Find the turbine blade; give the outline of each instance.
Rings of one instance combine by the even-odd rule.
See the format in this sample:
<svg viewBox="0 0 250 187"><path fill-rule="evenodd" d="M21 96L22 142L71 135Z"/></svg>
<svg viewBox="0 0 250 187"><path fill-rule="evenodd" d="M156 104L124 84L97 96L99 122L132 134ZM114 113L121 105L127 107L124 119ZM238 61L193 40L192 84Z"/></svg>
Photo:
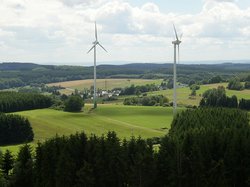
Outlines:
<svg viewBox="0 0 250 187"><path fill-rule="evenodd" d="M103 50L107 52L107 51L99 42L98 44Z"/></svg>
<svg viewBox="0 0 250 187"><path fill-rule="evenodd" d="M98 39L97 32L97 28L96 23L95 21L95 36L96 42Z"/></svg>
<svg viewBox="0 0 250 187"><path fill-rule="evenodd" d="M88 53L97 45L93 45L87 53Z"/></svg>
<svg viewBox="0 0 250 187"><path fill-rule="evenodd" d="M177 40L179 40L178 37L176 29L174 24L173 24L175 35Z"/></svg>
<svg viewBox="0 0 250 187"><path fill-rule="evenodd" d="M181 33L180 37L180 41L182 39L183 35L183 33Z"/></svg>

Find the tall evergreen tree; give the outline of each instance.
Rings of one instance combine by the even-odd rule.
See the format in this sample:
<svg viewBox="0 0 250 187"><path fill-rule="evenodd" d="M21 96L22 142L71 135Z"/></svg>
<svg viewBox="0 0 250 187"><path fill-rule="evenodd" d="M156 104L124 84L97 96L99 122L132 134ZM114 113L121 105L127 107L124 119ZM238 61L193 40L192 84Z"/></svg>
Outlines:
<svg viewBox="0 0 250 187"><path fill-rule="evenodd" d="M2 171L6 178L7 176L7 179L10 173L10 170L12 170L14 165L14 160L13 156L9 150L6 150L3 156L2 161L1 167Z"/></svg>
<svg viewBox="0 0 250 187"><path fill-rule="evenodd" d="M32 187L33 185L33 162L31 152L31 147L27 144L21 147L19 152L17 158L13 172L12 180L12 184L13 186L24 187Z"/></svg>

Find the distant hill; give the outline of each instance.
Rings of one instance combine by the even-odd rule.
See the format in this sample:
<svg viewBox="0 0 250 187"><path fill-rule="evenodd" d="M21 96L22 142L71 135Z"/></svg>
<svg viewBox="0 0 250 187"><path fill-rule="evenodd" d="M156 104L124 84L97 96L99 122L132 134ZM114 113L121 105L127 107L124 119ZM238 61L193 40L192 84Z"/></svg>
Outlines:
<svg viewBox="0 0 250 187"><path fill-rule="evenodd" d="M57 82L73 80L88 79L93 78L93 66L87 66L86 67L80 66L54 65L41 65L33 63L4 62L0 64L0 89L10 88L32 84L36 84ZM179 81L186 84L188 81L193 80L200 82L208 80L213 76L220 75L224 80L228 80L231 76L245 76L245 74L250 74L250 64L244 63L237 64L235 63L224 63L220 64L178 64L177 69ZM130 63L132 64L118 65L101 65L97 66L97 78L141 78L148 79L167 78L172 78L173 64L141 63Z"/></svg>
<svg viewBox="0 0 250 187"><path fill-rule="evenodd" d="M39 66L40 66L40 65L32 63L19 63L15 62L11 63L4 62L0 64L0 70L31 70Z"/></svg>

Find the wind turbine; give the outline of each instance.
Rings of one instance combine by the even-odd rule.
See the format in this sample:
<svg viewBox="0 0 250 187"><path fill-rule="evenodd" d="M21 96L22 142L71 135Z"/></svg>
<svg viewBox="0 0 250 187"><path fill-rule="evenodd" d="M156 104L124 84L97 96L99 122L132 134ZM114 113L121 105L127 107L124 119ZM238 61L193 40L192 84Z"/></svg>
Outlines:
<svg viewBox="0 0 250 187"><path fill-rule="evenodd" d="M176 40L174 41L172 41L172 43L174 46L174 62L173 69L174 79L173 84L174 92L173 96L174 98L173 102L174 114L176 114L177 104L177 99L176 84L177 75L176 72L176 58L177 60L176 53L176 47L178 47L178 63L179 61L179 46L181 42L181 40L179 40L177 32L174 24L173 24Z"/></svg>
<svg viewBox="0 0 250 187"><path fill-rule="evenodd" d="M94 94L93 98L94 108L98 107L97 106L96 95L96 46L99 45L103 50L107 52L107 50L100 44L98 40L97 30L96 21L95 23L95 42L94 40L93 45L87 53L88 53L94 49Z"/></svg>

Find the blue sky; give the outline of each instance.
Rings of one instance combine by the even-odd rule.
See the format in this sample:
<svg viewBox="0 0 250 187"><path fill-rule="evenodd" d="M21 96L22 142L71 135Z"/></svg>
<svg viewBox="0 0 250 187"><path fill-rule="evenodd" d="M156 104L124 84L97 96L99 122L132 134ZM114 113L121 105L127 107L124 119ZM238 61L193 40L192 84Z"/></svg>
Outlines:
<svg viewBox="0 0 250 187"><path fill-rule="evenodd" d="M132 5L137 6L141 6L146 3L148 2L152 2L159 6L159 7L161 11L167 13L167 12L186 13L191 13L191 14L200 12L204 4L205 0L156 0L152 1L142 0L126 0ZM250 1L248 0L229 1L230 2L235 2L239 7L243 9L249 7L250 5Z"/></svg>
<svg viewBox="0 0 250 187"><path fill-rule="evenodd" d="M0 61L13 61L43 63L74 64L88 65L92 64L93 58L93 54L86 54L94 40L94 21L97 21L98 32L100 41L110 53L106 53L99 48L97 59L99 64L110 63L117 64L121 62L171 62L173 59L173 47L171 42L174 38L172 23L175 23L178 32L183 34L181 46L181 61L198 61L217 60L222 61L250 59L249 47L250 47L250 0L157 0L153 1L139 0L26 0L0 0L1 4L0 9L1 14L0 21Z"/></svg>
<svg viewBox="0 0 250 187"><path fill-rule="evenodd" d="M156 0L152 1L142 0L130 0L126 1L128 2L132 5L137 6L141 6L146 3L148 2L152 2L159 6L159 9L163 12L168 12L187 13L196 13L200 11L202 7L203 3L203 1L201 0ZM186 3L187 2L189 3Z"/></svg>

